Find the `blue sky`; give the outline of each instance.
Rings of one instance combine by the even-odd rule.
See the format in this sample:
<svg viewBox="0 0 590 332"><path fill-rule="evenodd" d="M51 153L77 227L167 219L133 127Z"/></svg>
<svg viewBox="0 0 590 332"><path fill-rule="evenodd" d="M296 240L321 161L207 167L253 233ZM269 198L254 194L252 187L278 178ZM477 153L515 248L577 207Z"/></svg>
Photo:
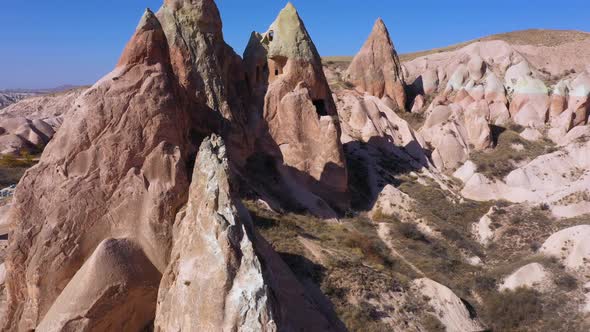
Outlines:
<svg viewBox="0 0 590 332"><path fill-rule="evenodd" d="M590 0L572 0L561 2L553 0L496 0L492 1L442 0L401 1L389 0L293 0L322 55L351 55L358 51L377 17L381 16L387 25L399 52L403 53L443 46L495 33L531 28L568 29L590 31ZM20 0L16 1L3 1L0 11L0 88L42 88L68 84L91 84L113 68L125 44L132 34L144 8L149 7L157 11L163 0ZM252 30L265 31L287 1L269 0L216 0L223 18L225 39L240 54Z"/></svg>

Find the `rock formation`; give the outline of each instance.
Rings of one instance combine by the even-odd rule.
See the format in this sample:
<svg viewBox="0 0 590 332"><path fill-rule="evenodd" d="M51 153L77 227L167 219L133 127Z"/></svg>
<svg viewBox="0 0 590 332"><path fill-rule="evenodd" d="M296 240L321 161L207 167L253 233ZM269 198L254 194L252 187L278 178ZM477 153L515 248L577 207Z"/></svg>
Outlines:
<svg viewBox="0 0 590 332"><path fill-rule="evenodd" d="M580 225L570 228L564 229L552 235L546 240L541 249L541 252L549 256L553 256L560 260L566 268L583 273L587 273L590 269L587 262L590 258L590 244L587 239L590 235L590 225Z"/></svg>
<svg viewBox="0 0 590 332"><path fill-rule="evenodd" d="M165 35L156 17L147 10L115 69L83 94L77 101L77 111L68 118L44 152L38 165L31 169L22 180L15 195L11 216L14 225L6 264L8 276L6 282L8 297L7 314L3 321L4 330L33 330L48 312L60 316L83 317L81 324L107 324L111 310L123 310L133 294L134 271L120 270L115 261L130 255L144 261L143 255L152 263L157 271L164 271L169 256L171 229L176 212L185 201L188 182L185 155L188 133L186 113L178 94L179 87L172 69ZM107 293L107 298L86 298L89 307L80 307L78 312L73 312L62 297L81 292L80 285L70 285L71 280L88 280L89 270L110 270L121 272L112 282L127 285L130 289ZM103 296L100 287L111 288L109 279L84 292L90 296ZM145 315L133 318L134 326L145 325L154 317L141 310ZM108 239L126 242L122 245L99 245ZM106 312L99 301L109 301L112 305ZM96 266L102 262L116 264L112 266ZM46 323L54 321L48 316ZM154 302L150 311L156 310Z"/></svg>
<svg viewBox="0 0 590 332"><path fill-rule="evenodd" d="M66 114L77 109L74 106L75 100L81 95L85 88L79 88L68 91L51 95L34 97L28 98L4 108L0 112L0 154L18 154L24 151L35 153L40 152L53 136L57 130L61 125Z"/></svg>
<svg viewBox="0 0 590 332"><path fill-rule="evenodd" d="M303 295L304 291L280 260L257 235L247 212L239 205L230 181L230 176L225 144L220 138L214 136L202 143L196 162L187 206L178 214L174 232L174 242L170 261L160 286L157 314L155 322L156 331L305 331L309 330L326 331L338 330L321 313L321 309Z"/></svg>
<svg viewBox="0 0 590 332"><path fill-rule="evenodd" d="M551 275L540 263L530 263L518 269L504 279L499 288L501 290L515 290L522 287L527 287L542 290L550 283Z"/></svg>
<svg viewBox="0 0 590 332"><path fill-rule="evenodd" d="M2 318L2 331L118 330L139 331L152 325L161 330L301 330L342 331L339 321L324 304L318 306L319 295L309 296L277 254L254 230L248 214L235 197L235 191L230 185L229 148L218 135L204 140L200 153L197 147L203 138L216 131L233 139L241 123L232 107L231 90L215 79L223 76L216 61L224 57L206 56L193 64L167 38L159 19L148 8L114 70L76 99L75 107L44 152L38 164L26 173L18 187L6 221L13 227L6 262L7 305ZM194 38L213 38L218 31L215 18L216 8L212 1L186 2L167 1L159 14L166 19L187 19ZM341 157L342 147L335 144L335 155ZM286 109L299 110L296 102ZM194 85L200 76L205 85ZM215 39L219 46L224 47L223 39ZM330 135L340 134L335 126Z"/></svg>
<svg viewBox="0 0 590 332"><path fill-rule="evenodd" d="M541 80L525 76L518 79L517 83L514 87L513 97L510 106L510 112L514 122L523 126L538 127L543 127L548 118L548 114L550 103L550 99L547 88Z"/></svg>
<svg viewBox="0 0 590 332"><path fill-rule="evenodd" d="M187 206L178 216L174 234L174 242L169 265L166 270L160 288L158 310L155 325L157 331L229 331L246 329L260 331L277 331L277 323L272 312L274 299L265 282L261 262L253 249L251 225L245 224L239 219L229 181L229 168L224 144L218 137L204 140L197 157Z"/></svg>
<svg viewBox="0 0 590 332"><path fill-rule="evenodd" d="M281 12L265 34L253 33L244 56L245 61L248 65L250 84L259 100L258 106L263 108L262 124L259 136L259 149L274 159L281 177L294 196L291 200L298 201L313 213L334 217L333 213L322 213L326 208L323 200L340 211L347 208L347 175L343 150L340 140L340 128L337 118L337 112L330 89L323 72L320 57L305 27L293 5L289 3Z"/></svg>
<svg viewBox="0 0 590 332"><path fill-rule="evenodd" d="M370 35L358 54L356 55L347 71L347 78L358 90L380 98L387 97L394 101L399 109L406 110L406 101L405 84L401 64L388 31L382 19L379 18L376 22Z"/></svg>
<svg viewBox="0 0 590 332"><path fill-rule="evenodd" d="M456 332L467 331L472 332L486 330L476 319L472 318L470 313L462 300L451 290L445 286L427 278L413 280L413 287L425 297L427 298L430 305L432 306L434 314L443 324L448 332Z"/></svg>
<svg viewBox="0 0 590 332"><path fill-rule="evenodd" d="M213 0L165 0L157 15L161 23L169 45L172 67L180 84L187 92L188 97L193 99L192 104L205 104L214 112L222 116L221 120L210 113L204 120L202 112L189 111L192 123L202 123L202 125L222 132L228 144L229 151L232 156L232 163L243 164L252 150L253 140L247 129L247 107L249 100L244 67L240 58L224 40L222 32L222 23L218 8Z"/></svg>

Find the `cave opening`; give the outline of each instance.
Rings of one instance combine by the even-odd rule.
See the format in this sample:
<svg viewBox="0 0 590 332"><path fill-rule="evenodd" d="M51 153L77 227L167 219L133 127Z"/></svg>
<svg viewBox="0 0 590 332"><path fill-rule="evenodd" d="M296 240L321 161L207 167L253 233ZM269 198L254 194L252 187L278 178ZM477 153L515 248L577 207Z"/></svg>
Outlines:
<svg viewBox="0 0 590 332"><path fill-rule="evenodd" d="M317 113L319 117L326 116L328 115L326 108L325 102L323 99L319 99L317 100L313 100L313 105L315 106L316 112Z"/></svg>

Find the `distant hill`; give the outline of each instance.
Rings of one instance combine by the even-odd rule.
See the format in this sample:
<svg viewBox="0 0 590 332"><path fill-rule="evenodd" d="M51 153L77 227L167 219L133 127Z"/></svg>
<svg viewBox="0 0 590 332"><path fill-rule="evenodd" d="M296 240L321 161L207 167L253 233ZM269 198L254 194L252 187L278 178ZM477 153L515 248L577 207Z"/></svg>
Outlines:
<svg viewBox="0 0 590 332"><path fill-rule="evenodd" d="M10 89L0 90L0 109L2 109L21 100L31 97L42 95L49 95L58 94L83 87L84 86L68 85L62 85L54 88L42 89Z"/></svg>
<svg viewBox="0 0 590 332"><path fill-rule="evenodd" d="M502 40L514 45L553 46L558 46L566 43L580 41L590 38L590 33L573 30L559 30L537 29L530 29L504 33L502 33L480 38L445 47L410 53L400 54L400 59L403 63L417 58L431 54L456 50L476 42L498 40ZM328 56L323 58L323 62L329 62L336 63L340 65L346 65L352 61L353 56Z"/></svg>

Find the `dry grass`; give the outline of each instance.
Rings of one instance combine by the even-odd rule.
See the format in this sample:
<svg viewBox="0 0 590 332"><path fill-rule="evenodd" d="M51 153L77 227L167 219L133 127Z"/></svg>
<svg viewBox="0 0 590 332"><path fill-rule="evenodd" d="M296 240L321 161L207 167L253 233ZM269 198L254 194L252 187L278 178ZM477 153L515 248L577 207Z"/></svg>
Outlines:
<svg viewBox="0 0 590 332"><path fill-rule="evenodd" d="M570 42L581 41L590 38L590 33L572 30L555 30L534 29L524 30L498 34L493 35L445 47L400 55L401 62L408 62L420 57L438 53L454 51L476 42L492 41L497 40L501 40L514 45L554 46L558 46Z"/></svg>
<svg viewBox="0 0 590 332"><path fill-rule="evenodd" d="M518 164L532 160L544 154L550 153L555 151L555 144L545 138L537 142L531 142L521 137L516 126L509 126L509 128L494 127L496 144L496 148L485 151L478 151L471 153L470 158L478 167L477 171L491 178L502 179L516 168ZM514 146L523 146L521 150L514 149Z"/></svg>

